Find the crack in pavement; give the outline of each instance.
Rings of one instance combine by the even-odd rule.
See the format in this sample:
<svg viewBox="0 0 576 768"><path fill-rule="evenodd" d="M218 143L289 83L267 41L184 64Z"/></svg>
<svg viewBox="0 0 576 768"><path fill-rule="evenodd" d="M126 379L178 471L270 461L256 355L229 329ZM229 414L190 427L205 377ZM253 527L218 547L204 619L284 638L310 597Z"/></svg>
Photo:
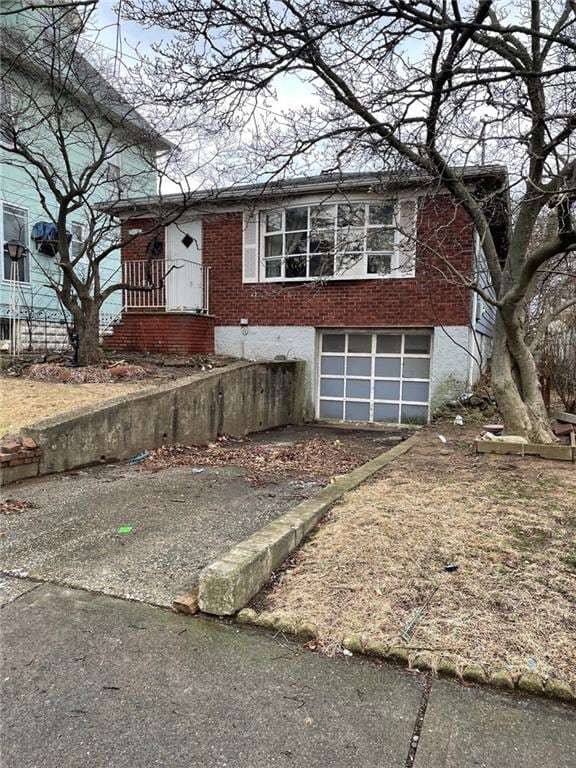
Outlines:
<svg viewBox="0 0 576 768"><path fill-rule="evenodd" d="M423 727L424 720L432 687L432 676L427 676L424 683L422 691L421 698L411 738L408 752L405 764L405 768L412 768L416 757L416 753L420 742L420 738Z"/></svg>

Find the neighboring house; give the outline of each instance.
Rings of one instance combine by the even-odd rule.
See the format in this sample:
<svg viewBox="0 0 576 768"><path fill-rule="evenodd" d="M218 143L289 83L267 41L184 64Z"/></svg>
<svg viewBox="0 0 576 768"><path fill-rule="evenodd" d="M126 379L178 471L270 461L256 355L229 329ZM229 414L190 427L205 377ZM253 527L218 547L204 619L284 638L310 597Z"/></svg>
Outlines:
<svg viewBox="0 0 576 768"><path fill-rule="evenodd" d="M467 390L478 377L490 353L491 315L464 283L476 271L486 276L482 253L469 217L420 175L342 174L295 179L261 186L236 187L191 196L186 215L165 229L165 254L153 264L156 275L167 274L163 287L152 293L131 292L125 296L126 310L109 343L115 348L177 353L214 352L249 359L284 357L304 359L308 365L309 413L323 419L369 422L426 422L434 406ZM493 235L505 253L507 230L507 206L498 193L507 172L500 167L466 169L462 177L490 200ZM128 229L145 228L155 200L144 199L117 203L116 211ZM126 276L145 269L146 241L134 241L121 255Z"/></svg>
<svg viewBox="0 0 576 768"><path fill-rule="evenodd" d="M56 81L62 90L58 105L66 103L65 121L70 130L66 154L72 173L80 174L90 161L90 148L111 135L117 136L118 150L101 169L101 175L106 174L105 183L95 185L90 201L108 199L116 194L126 178L137 179L138 194L155 195L158 187L154 163L155 154L170 147L132 108L75 47L69 71L58 72L43 62L54 61L50 53L60 45L61 26L51 23L57 10L47 8L34 10L25 2L26 9L20 13L0 17L0 242L3 246L3 257L0 269L0 340L6 340L14 333L14 304L19 320L20 349L57 349L68 345L67 317L47 279L47 274L58 278L57 255L32 239L34 225L47 223L47 214L41 203L42 194L50 211L57 211L51 189L38 177L34 183L23 168L15 166L14 160L21 164L21 160L7 150L10 145L10 128L15 124L17 129L31 131L30 153L45 152L49 162L55 162L59 152L54 135L36 112L38 103L46 111L53 95L50 89ZM80 207L68 227L73 254L80 254L86 238L88 214ZM21 242L27 249L16 274L12 273L5 243L15 240ZM117 250L102 266L100 276L103 284L120 276L120 254ZM117 317L121 309L121 294L116 292L106 301L100 320L105 324ZM63 38L69 46L74 32L68 30ZM127 184L122 194L128 194L131 188ZM78 272L86 268L86 263L81 263ZM27 87L31 95L26 105Z"/></svg>

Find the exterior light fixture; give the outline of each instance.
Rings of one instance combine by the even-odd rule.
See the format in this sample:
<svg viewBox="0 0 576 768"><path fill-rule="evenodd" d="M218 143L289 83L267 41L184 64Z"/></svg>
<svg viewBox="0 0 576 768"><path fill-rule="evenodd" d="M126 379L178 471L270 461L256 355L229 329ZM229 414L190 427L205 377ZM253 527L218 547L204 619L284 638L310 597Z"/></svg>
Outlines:
<svg viewBox="0 0 576 768"><path fill-rule="evenodd" d="M9 257L12 262L18 262L23 258L26 251L26 247L20 242L15 240L11 240L6 242L4 247L7 252Z"/></svg>

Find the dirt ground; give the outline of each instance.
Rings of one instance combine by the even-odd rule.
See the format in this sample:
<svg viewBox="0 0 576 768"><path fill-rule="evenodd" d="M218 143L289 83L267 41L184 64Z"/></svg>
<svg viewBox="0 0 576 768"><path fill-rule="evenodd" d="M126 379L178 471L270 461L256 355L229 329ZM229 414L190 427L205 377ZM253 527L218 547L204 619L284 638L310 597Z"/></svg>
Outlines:
<svg viewBox="0 0 576 768"><path fill-rule="evenodd" d="M575 650L576 624L576 468L570 463L516 457L476 455L470 446L476 429L435 425L422 431L420 445L382 471L373 481L348 494L254 603L258 610L288 611L318 625L323 650L337 649L347 634L409 648L411 661L424 652L435 666L445 657L461 667L473 661L492 671L506 668L514 674L532 671L576 683ZM406 640L400 634L417 618ZM438 439L439 431L448 439L445 445Z"/></svg>

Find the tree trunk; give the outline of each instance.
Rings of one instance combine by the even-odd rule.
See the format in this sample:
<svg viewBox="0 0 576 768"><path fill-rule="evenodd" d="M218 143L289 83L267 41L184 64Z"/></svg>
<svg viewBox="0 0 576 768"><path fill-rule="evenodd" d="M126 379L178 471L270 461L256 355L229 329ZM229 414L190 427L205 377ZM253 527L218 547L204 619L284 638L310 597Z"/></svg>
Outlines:
<svg viewBox="0 0 576 768"><path fill-rule="evenodd" d="M100 306L91 300L88 306L84 303L82 309L78 308L74 313L75 329L78 335L78 361L81 366L90 365L97 365L103 360L104 355L100 345L100 321L99 314Z"/></svg>
<svg viewBox="0 0 576 768"><path fill-rule="evenodd" d="M523 338L520 318L517 312L503 314L498 311L494 332L492 366L493 393L504 422L506 433L523 436L531 442L542 443L551 443L555 441L549 422L539 383L536 363Z"/></svg>

